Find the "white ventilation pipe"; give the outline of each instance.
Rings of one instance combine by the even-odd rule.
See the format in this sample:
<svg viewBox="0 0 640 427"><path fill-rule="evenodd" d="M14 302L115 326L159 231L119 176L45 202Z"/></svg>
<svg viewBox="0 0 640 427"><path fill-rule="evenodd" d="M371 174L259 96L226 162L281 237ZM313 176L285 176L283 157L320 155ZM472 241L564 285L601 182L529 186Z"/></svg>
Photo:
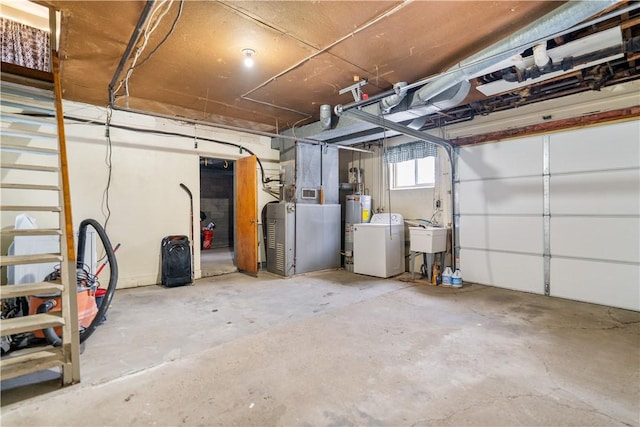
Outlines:
<svg viewBox="0 0 640 427"><path fill-rule="evenodd" d="M462 61L450 69L444 77L435 80L416 92L413 96L411 104L412 107L426 104L434 97L463 80L468 80L478 73L514 55L527 48L532 46L532 42L542 40L571 27L593 16L617 3L617 0L590 1L570 1L557 8L548 14L530 24L521 30Z"/></svg>
<svg viewBox="0 0 640 427"><path fill-rule="evenodd" d="M542 71L546 71L550 69L552 64L550 63L552 62L547 53L547 49L546 42L535 45L533 49L533 56L535 65Z"/></svg>

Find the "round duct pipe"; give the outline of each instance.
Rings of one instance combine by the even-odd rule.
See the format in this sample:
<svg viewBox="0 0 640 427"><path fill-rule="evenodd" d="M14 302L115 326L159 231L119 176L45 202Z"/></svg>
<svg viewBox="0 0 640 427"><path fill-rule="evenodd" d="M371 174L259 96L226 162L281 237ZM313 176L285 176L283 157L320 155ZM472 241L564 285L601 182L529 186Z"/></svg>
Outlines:
<svg viewBox="0 0 640 427"><path fill-rule="evenodd" d="M387 113L394 107L398 105L405 97L407 93L407 89L405 89L407 82L399 82L394 84L393 89L395 93L394 94L384 98L380 101L384 112Z"/></svg>
<svg viewBox="0 0 640 427"><path fill-rule="evenodd" d="M327 130L331 129L331 116L332 112L331 109L331 105L325 104L320 106L320 123L323 130Z"/></svg>

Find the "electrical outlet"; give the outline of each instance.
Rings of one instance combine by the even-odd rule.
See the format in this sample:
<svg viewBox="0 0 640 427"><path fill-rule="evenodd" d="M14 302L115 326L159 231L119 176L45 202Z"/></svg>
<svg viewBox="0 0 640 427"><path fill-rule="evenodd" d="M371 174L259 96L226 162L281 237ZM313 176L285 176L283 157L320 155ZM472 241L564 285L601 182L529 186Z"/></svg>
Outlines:
<svg viewBox="0 0 640 427"><path fill-rule="evenodd" d="M440 208L441 204L441 201L440 200L436 200L435 202L435 206L436 208Z"/></svg>

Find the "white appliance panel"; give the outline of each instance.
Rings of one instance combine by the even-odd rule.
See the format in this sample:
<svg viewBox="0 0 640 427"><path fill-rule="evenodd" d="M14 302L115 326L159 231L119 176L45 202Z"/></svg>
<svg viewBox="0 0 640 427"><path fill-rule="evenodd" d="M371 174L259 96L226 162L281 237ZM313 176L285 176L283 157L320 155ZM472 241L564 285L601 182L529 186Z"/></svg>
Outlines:
<svg viewBox="0 0 640 427"><path fill-rule="evenodd" d="M405 269L404 256L404 221L401 214L377 214L372 217L371 223L358 224L354 225L354 273L386 278L403 273ZM390 220L395 224L389 225Z"/></svg>

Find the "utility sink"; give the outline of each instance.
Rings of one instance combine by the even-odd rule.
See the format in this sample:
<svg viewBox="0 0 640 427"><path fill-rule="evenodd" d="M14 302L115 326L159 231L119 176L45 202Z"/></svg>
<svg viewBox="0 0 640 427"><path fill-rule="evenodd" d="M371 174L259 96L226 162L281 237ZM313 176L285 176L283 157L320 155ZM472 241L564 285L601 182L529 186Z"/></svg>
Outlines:
<svg viewBox="0 0 640 427"><path fill-rule="evenodd" d="M437 253L446 251L447 232L447 228L427 226L429 227L409 227L410 237L410 251L428 253Z"/></svg>

